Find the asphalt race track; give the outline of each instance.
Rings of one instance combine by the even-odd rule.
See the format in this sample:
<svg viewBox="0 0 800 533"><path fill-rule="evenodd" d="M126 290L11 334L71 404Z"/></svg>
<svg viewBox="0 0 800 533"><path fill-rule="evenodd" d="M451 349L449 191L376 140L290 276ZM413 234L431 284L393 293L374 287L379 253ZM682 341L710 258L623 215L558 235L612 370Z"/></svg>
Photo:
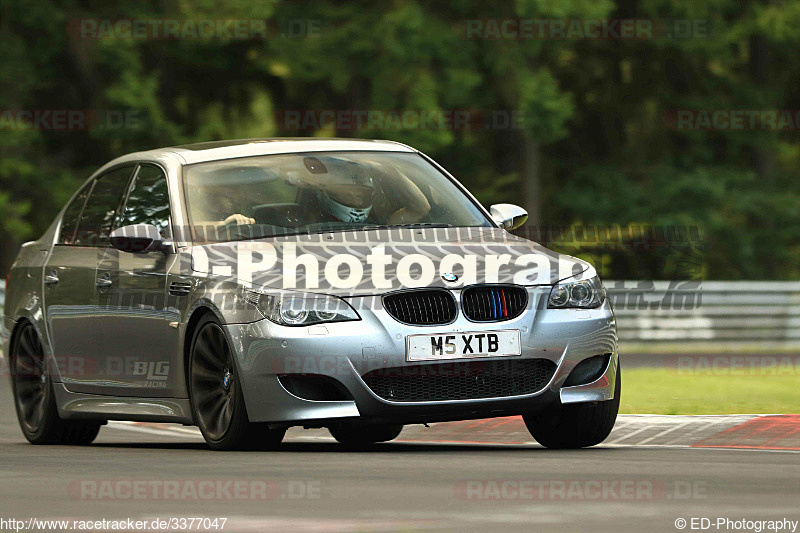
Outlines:
<svg viewBox="0 0 800 533"><path fill-rule="evenodd" d="M27 444L17 426L6 375L0 389L0 518L91 520L194 518L227 518L223 531L409 531L414 529L486 531L496 527L524 531L676 531L675 520L697 518L800 519L800 416L683 417L622 415L606 445L579 451L549 451L533 443L517 417L406 428L398 440L363 451L345 451L323 430L291 430L279 452L214 453L205 448L196 430L179 426L112 422L102 429L97 441L89 447L38 447Z"/></svg>

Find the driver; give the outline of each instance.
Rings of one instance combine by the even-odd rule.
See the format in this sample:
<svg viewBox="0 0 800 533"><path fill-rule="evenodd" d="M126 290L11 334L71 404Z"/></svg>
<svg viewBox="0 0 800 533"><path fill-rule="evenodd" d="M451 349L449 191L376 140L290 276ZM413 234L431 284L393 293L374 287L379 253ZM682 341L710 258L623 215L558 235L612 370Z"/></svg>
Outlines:
<svg viewBox="0 0 800 533"><path fill-rule="evenodd" d="M255 219L244 215L238 212L235 212L221 220L206 220L196 223L197 226L205 228L206 231L215 231L234 228L241 225L250 225L256 223ZM240 207L236 205L234 201L220 191L213 195L209 195L209 198L213 198L214 205L209 204L206 210L207 214L215 212L221 213L223 217L225 212L230 213Z"/></svg>
<svg viewBox="0 0 800 533"><path fill-rule="evenodd" d="M333 222L364 223L369 221L392 225L418 222L426 216L432 207L420 189L409 179L390 167L382 169L380 173L380 185L367 173L371 170L364 165L342 162L329 171L322 162L315 158L306 158L305 164L311 174L325 174L323 179L313 181L314 192L312 199L318 206L318 212Z"/></svg>
<svg viewBox="0 0 800 533"><path fill-rule="evenodd" d="M319 157L305 156L303 162L307 171L292 175L292 181L306 191L297 201L302 205L307 213L307 219L320 223L339 222L362 224L369 223L392 225L416 223L424 219L431 210L431 205L418 186L406 176L390 166L377 168L336 158L325 158L325 164ZM255 219L235 212L224 219L207 223L214 227L231 229L237 226L256 224ZM215 197L215 211L231 213L235 208L229 198L222 194ZM242 202L235 202L238 207Z"/></svg>
<svg viewBox="0 0 800 533"><path fill-rule="evenodd" d="M317 199L321 209L336 220L344 222L365 223L373 207L373 199L375 191L374 181L371 177L362 178L355 175L349 178L341 176L331 177L323 183L317 191Z"/></svg>
<svg viewBox="0 0 800 533"><path fill-rule="evenodd" d="M213 224L218 226L239 225L255 224L255 218L248 217L239 213L236 213L229 216L223 220L218 222L214 222Z"/></svg>

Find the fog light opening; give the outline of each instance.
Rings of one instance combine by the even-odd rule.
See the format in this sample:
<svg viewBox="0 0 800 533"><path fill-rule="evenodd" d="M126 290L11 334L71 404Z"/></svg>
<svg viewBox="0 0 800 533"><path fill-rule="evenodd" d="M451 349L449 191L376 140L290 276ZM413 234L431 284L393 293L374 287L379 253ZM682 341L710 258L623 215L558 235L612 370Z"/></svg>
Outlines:
<svg viewBox="0 0 800 533"><path fill-rule="evenodd" d="M354 399L345 386L337 380L328 376L309 374L286 374L278 377L281 384L288 392L304 400L319 401L353 401Z"/></svg>
<svg viewBox="0 0 800 533"><path fill-rule="evenodd" d="M600 378L607 368L610 360L611 354L604 354L587 358L579 363L571 372L568 377L563 386L565 387L588 384L593 382Z"/></svg>

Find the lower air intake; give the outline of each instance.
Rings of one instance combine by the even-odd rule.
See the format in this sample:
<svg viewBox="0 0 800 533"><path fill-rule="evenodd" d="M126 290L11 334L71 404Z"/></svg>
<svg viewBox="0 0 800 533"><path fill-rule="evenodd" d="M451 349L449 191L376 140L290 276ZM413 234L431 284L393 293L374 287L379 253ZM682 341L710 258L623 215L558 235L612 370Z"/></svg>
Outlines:
<svg viewBox="0 0 800 533"><path fill-rule="evenodd" d="M363 380L377 396L387 400L399 402L417 402L496 398L537 393L550 382L558 366L554 362L544 359L523 360L474 361L398 367L375 370L364 375Z"/></svg>

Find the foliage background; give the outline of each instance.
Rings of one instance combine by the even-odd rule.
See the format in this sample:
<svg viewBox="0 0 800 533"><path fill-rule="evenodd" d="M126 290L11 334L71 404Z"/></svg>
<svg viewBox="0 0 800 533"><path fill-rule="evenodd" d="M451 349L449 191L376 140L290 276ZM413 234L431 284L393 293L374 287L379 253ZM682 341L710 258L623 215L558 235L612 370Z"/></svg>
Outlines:
<svg viewBox="0 0 800 533"><path fill-rule="evenodd" d="M681 131L668 127L664 116L677 109L800 109L800 1L696 0L692 2L617 0L523 0L495 1L349 0L173 0L113 3L102 0L0 0L0 109L129 109L145 117L142 127L116 130L56 131L0 129L0 274L5 274L21 241L38 237L80 182L105 161L127 152L204 140L292 135L349 136L387 138L411 144L437 159L487 204L504 201L523 204L531 213L531 227L593 225L698 227L703 233L703 245L690 247L689 269L674 266L688 252L657 242L662 258L654 261L622 244L601 247L550 242L551 246L592 258L606 276L630 278L798 279L800 243L800 131ZM283 110L449 110L474 109L519 112L525 117L524 128L478 130L284 131L278 118ZM464 21L487 18L704 20L706 32L685 39L593 40L463 39ZM84 19L268 19L277 29L308 22L320 30L307 35L273 35L268 39L76 39L69 22Z"/></svg>

